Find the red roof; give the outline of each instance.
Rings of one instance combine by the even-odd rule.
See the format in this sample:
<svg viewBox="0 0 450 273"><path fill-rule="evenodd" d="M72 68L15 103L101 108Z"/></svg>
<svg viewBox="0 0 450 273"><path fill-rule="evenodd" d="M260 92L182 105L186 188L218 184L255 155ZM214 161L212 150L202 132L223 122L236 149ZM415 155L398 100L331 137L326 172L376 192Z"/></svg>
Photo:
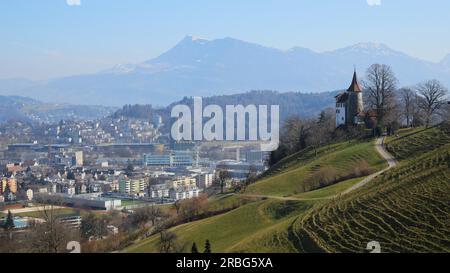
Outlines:
<svg viewBox="0 0 450 273"><path fill-rule="evenodd" d="M354 73L352 82L350 86L347 90L349 92L362 92L362 89L358 82L356 71Z"/></svg>

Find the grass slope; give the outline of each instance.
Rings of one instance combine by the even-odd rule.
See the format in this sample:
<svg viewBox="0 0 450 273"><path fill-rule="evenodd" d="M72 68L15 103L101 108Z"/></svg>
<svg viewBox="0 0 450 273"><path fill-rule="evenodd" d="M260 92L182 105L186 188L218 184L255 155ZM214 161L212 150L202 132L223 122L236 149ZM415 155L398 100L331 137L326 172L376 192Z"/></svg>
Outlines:
<svg viewBox="0 0 450 273"><path fill-rule="evenodd" d="M292 227L298 252L365 252L367 243L374 240L380 242L383 252L450 252L450 183L450 127L443 125L438 127L412 133L389 142L388 148L401 160L399 167L391 170L364 187L350 194L328 202L315 209L310 211L303 217L299 217Z"/></svg>
<svg viewBox="0 0 450 273"><path fill-rule="evenodd" d="M329 198L345 190L365 178L364 177L352 179L309 192L296 191L298 184L302 184L310 177L318 173L325 166L331 166L337 170L339 175L344 175L361 161L365 161L378 169L383 168L386 164L375 150L372 140L367 142L348 142L330 145L320 149L316 156L313 151L305 151L285 159L269 171L269 175L263 181L256 184L245 194L258 193L265 193L281 195L295 195L295 197L315 200L296 201L274 200L270 199L255 201L242 196L230 194L219 195L210 199L208 205L211 210L227 207L239 206L238 208L226 213L205 219L181 225L170 229L173 232L177 234L178 243L185 246L184 251L188 252L194 241L201 249L206 239L211 241L213 252L295 252L299 250L292 227L298 218L313 209L316 205L327 201L319 199ZM125 248L124 252L158 252L159 235L155 235ZM275 191L259 191L266 187L274 187Z"/></svg>
<svg viewBox="0 0 450 273"><path fill-rule="evenodd" d="M246 191L246 194L253 194L279 196L287 196L298 195L318 188L308 183L314 177L331 171L335 177L344 177L351 174L363 163L373 168L372 172L384 168L387 164L375 150L373 141L368 141L364 142L345 142L326 146L318 150L318 154L316 157L313 150L305 150L291 156L283 160L271 168L262 180L249 186Z"/></svg>
<svg viewBox="0 0 450 273"><path fill-rule="evenodd" d="M246 250L247 241L268 229L277 228L276 224L282 224L278 227L283 228L282 222L293 220L301 214L313 206L313 202L287 201L263 200L265 201L254 202L246 205L227 213L202 220L189 223L178 226L171 229L177 236L178 243L185 245L185 251L189 252L192 243L195 242L201 249L206 239L210 240L213 252L241 252ZM131 246L124 250L126 252L158 252L159 235L158 234ZM260 251L267 251L267 248L261 248ZM258 249L252 249L252 252L258 252ZM291 251L288 249L284 251ZM283 246L288 248L289 246Z"/></svg>

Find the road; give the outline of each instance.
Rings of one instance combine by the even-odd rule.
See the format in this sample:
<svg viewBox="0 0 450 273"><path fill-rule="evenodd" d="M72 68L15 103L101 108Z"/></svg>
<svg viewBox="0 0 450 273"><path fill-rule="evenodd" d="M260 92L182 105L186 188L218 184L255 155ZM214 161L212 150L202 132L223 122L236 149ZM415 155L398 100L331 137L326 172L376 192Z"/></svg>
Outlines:
<svg viewBox="0 0 450 273"><path fill-rule="evenodd" d="M388 163L388 167L367 177L361 181L344 191L336 195L318 198L306 198L286 197L266 195L241 194L239 196L258 198L264 198L280 200L291 201L304 201L317 200L332 199L340 195L344 195L362 187L370 182L380 175L393 168L398 164L397 160L385 149L384 145L385 137L381 137L376 140L375 146L376 150Z"/></svg>
<svg viewBox="0 0 450 273"><path fill-rule="evenodd" d="M394 168L398 163L396 159L385 149L384 144L385 138L383 137L379 137L376 142L375 147L378 153L387 161L388 165L388 167L384 169L365 178L365 179L358 183L341 193L341 195L344 195L349 193L369 183L375 178L384 173L392 168Z"/></svg>

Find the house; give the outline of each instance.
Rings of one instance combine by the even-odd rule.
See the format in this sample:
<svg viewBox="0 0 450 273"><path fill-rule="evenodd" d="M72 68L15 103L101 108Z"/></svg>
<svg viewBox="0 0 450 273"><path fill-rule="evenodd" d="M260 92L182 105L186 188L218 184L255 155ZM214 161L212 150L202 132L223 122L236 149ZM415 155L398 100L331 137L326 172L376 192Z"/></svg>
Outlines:
<svg viewBox="0 0 450 273"><path fill-rule="evenodd" d="M151 198L164 198L169 197L169 192L170 188L165 184L157 184L149 187L149 194Z"/></svg>
<svg viewBox="0 0 450 273"><path fill-rule="evenodd" d="M198 197L200 190L195 186L182 186L184 187L171 188L169 192L169 195L170 199L175 200L181 200L193 198Z"/></svg>
<svg viewBox="0 0 450 273"><path fill-rule="evenodd" d="M26 194L28 201L32 201L33 199L34 194L33 196L33 190L31 189L27 189Z"/></svg>
<svg viewBox="0 0 450 273"><path fill-rule="evenodd" d="M358 81L356 70L354 71L352 82L350 86L345 92L341 93L335 97L336 101L336 127L347 125L355 125L360 124L364 122L364 109L362 89Z"/></svg>

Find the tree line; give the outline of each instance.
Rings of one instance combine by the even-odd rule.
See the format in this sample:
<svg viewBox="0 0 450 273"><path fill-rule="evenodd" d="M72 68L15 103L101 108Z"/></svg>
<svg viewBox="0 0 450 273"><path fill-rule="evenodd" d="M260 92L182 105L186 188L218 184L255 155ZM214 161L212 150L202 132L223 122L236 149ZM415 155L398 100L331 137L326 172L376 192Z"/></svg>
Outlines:
<svg viewBox="0 0 450 273"><path fill-rule="evenodd" d="M423 126L427 127L450 119L450 106L448 100L448 89L441 83L434 79L425 81L412 86L399 87L399 82L394 72L390 66L383 64L373 64L366 71L365 76L362 82L364 103L365 109L375 113L376 119L371 123L372 130L359 126L345 126L341 128L336 128L335 123L336 114L334 109L328 108L322 111L319 116L311 118L294 115L285 120L280 133L280 145L278 149L272 152L269 158L269 165L272 166L287 156L308 148L313 150L317 153L317 149L332 142L355 139L363 137L372 137L384 133L395 134L396 130L402 127L416 127Z"/></svg>

